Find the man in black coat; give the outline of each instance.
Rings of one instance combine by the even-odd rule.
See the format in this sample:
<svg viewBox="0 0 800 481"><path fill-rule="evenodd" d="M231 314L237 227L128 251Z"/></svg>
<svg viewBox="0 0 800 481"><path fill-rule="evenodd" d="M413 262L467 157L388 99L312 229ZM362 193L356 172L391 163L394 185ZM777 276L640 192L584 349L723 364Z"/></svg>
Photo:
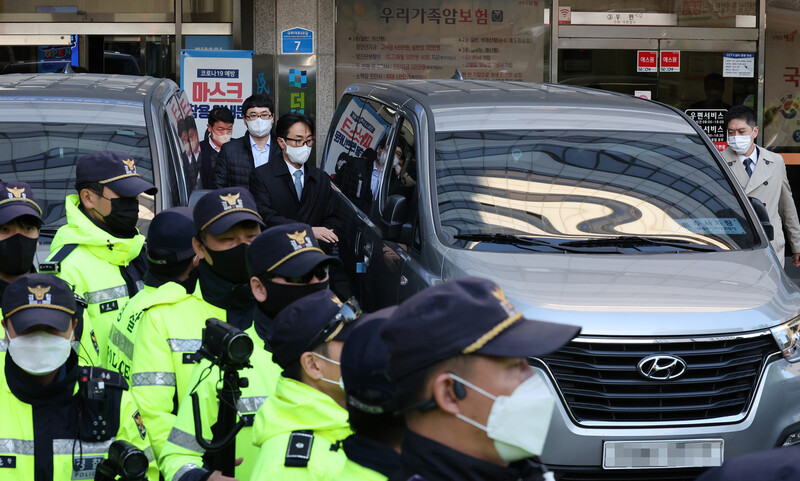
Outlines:
<svg viewBox="0 0 800 481"><path fill-rule="evenodd" d="M323 171L307 162L314 144L314 126L312 120L306 115L292 113L282 116L277 122L276 139L283 156L257 168L248 185L256 201L258 210L267 226L297 222L310 224L315 237L325 246L339 242L334 230L336 222L335 211L335 197L329 176Z"/></svg>
<svg viewBox="0 0 800 481"><path fill-rule="evenodd" d="M281 150L271 133L274 116L274 103L268 95L256 94L247 98L242 105L242 111L248 131L243 137L232 140L224 145L220 151L216 164L214 174L216 187L220 188L237 186L247 188L254 170L258 167L268 163L272 160L281 158Z"/></svg>
<svg viewBox="0 0 800 481"><path fill-rule="evenodd" d="M216 189L214 173L217 159L222 146L230 141L233 127L234 118L232 112L226 107L219 107L210 111L208 118L207 130L205 138L200 144L200 166L201 170L200 174L201 184L203 189Z"/></svg>

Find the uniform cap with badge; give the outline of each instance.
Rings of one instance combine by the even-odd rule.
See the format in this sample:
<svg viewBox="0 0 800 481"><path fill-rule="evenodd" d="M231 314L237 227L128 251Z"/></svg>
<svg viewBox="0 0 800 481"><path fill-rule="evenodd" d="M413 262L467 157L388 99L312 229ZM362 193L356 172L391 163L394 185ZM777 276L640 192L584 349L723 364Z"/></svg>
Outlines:
<svg viewBox="0 0 800 481"><path fill-rule="evenodd" d="M22 216L30 216L35 218L41 223L41 217L42 211L37 201L29 184L25 182L0 182L0 225L6 224L12 220Z"/></svg>
<svg viewBox="0 0 800 481"><path fill-rule="evenodd" d="M154 185L141 177L137 170L135 161L129 154L113 151L96 151L79 158L76 165L76 185L81 185L87 183L96 182L106 186L121 197L132 198L144 193L151 195L156 194L158 190Z"/></svg>
<svg viewBox="0 0 800 481"><path fill-rule="evenodd" d="M329 288L311 294L290 304L279 313L275 319L274 333L270 341L274 360L281 368L286 369L299 361L302 353L312 351L320 345L334 340L345 341L352 330L353 323L362 312L352 299L344 303Z"/></svg>
<svg viewBox="0 0 800 481"><path fill-rule="evenodd" d="M194 208L193 215L196 234L202 231L215 235L219 235L227 231L240 222L249 220L254 221L263 227L265 226L260 216L257 212L257 208L254 198L247 189L240 187L231 187L213 190L201 197Z"/></svg>
<svg viewBox="0 0 800 481"><path fill-rule="evenodd" d="M503 290L491 281L474 277L468 277L429 287L400 304L386 323L381 333L389 351L388 374L392 380L397 381L410 374L450 358L464 354L477 354L510 358L540 356L555 351L575 337L580 332L580 327L527 319L512 306Z"/></svg>
<svg viewBox="0 0 800 481"><path fill-rule="evenodd" d="M248 267L252 276L267 273L287 278L292 277L303 276L322 264L341 265L341 261L336 257L325 254L314 235L310 226L306 224L298 223L294 224L284 224L272 227L261 233L248 247L247 251Z"/></svg>

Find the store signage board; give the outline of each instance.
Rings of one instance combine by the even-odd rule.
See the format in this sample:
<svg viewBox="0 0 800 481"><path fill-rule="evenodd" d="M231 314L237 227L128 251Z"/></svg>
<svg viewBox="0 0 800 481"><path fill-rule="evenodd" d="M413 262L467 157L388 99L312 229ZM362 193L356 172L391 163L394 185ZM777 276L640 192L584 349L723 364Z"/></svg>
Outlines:
<svg viewBox="0 0 800 481"><path fill-rule="evenodd" d="M723 77L746 78L753 78L755 75L755 53L735 53L727 52L723 54Z"/></svg>
<svg viewBox="0 0 800 481"><path fill-rule="evenodd" d="M677 26L677 14L650 13L632 12L580 12L572 11L570 23L574 25L643 25L666 26Z"/></svg>
<svg viewBox="0 0 800 481"><path fill-rule="evenodd" d="M689 109L684 112L702 128L720 152L727 147L727 130L724 121L724 117L727 111L726 109Z"/></svg>
<svg viewBox="0 0 800 481"><path fill-rule="evenodd" d="M637 72L657 72L658 68L658 51L641 51L637 51Z"/></svg>
<svg viewBox="0 0 800 481"><path fill-rule="evenodd" d="M281 54L314 54L314 36L313 31L301 28L292 28L281 32Z"/></svg>
<svg viewBox="0 0 800 481"><path fill-rule="evenodd" d="M660 51L660 72L680 72L680 51Z"/></svg>

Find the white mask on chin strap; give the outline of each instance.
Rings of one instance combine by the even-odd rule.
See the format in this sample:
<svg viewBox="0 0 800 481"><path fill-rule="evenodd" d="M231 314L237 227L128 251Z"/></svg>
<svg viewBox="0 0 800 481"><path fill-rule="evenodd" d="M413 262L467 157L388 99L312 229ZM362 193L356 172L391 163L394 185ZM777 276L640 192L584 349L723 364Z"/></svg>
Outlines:
<svg viewBox="0 0 800 481"><path fill-rule="evenodd" d="M11 338L6 329L6 335L9 339L8 346L8 352L15 363L24 371L33 375L43 375L51 373L63 365L68 359L72 345L71 339L48 333L41 330Z"/></svg>
<svg viewBox="0 0 800 481"><path fill-rule="evenodd" d="M494 400L486 426L457 413L456 417L486 432L489 438L493 440L496 451L503 460L509 463L541 454L548 433L550 422L555 406L555 400L542 376L538 372L522 383L508 396L496 396L451 373L450 377L482 395Z"/></svg>
<svg viewBox="0 0 800 481"><path fill-rule="evenodd" d="M341 375L338 381L331 380L323 377L322 376L321 380L338 386L344 391L344 384ZM313 351L312 354L330 363L335 365L340 366L340 362L335 361Z"/></svg>

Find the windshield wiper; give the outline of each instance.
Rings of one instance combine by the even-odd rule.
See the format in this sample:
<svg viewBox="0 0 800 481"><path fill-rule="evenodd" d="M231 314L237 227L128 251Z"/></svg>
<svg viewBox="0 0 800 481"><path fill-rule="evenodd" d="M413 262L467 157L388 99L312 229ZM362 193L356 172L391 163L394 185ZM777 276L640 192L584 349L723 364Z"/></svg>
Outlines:
<svg viewBox="0 0 800 481"><path fill-rule="evenodd" d="M529 237L524 237L517 235L497 233L492 234L482 233L476 233L474 234L459 234L454 236L455 239L471 241L484 242L499 244L524 245L531 245L552 246L549 242Z"/></svg>
<svg viewBox="0 0 800 481"><path fill-rule="evenodd" d="M676 239L654 237L632 236L619 236L617 237L608 237L579 240L564 242L560 245L570 247L619 247L658 246L673 247L688 250L703 252L715 252L720 251L720 247L698 244L693 242Z"/></svg>

